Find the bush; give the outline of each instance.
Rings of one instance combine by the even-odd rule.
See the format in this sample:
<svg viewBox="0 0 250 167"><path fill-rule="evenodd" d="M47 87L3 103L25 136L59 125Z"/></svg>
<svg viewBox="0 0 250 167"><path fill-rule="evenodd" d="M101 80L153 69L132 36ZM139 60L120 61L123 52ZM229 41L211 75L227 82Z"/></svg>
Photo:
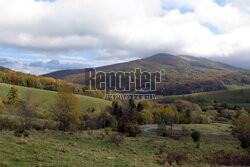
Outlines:
<svg viewBox="0 0 250 167"><path fill-rule="evenodd" d="M188 128L185 128L183 125L182 130L182 135L185 136L189 136L190 134L190 132Z"/></svg>
<svg viewBox="0 0 250 167"><path fill-rule="evenodd" d="M47 122L46 120L44 124L43 125L43 130L47 129L52 130L58 130L59 126L59 122L47 120Z"/></svg>
<svg viewBox="0 0 250 167"><path fill-rule="evenodd" d="M158 129L158 134L161 136L167 137L165 136L170 136L170 133L166 127L166 125L164 124L159 124L158 127L157 131Z"/></svg>
<svg viewBox="0 0 250 167"><path fill-rule="evenodd" d="M118 124L116 118L112 115L106 112L102 112L99 117L98 121L100 125L100 127L104 128L107 127L116 128Z"/></svg>
<svg viewBox="0 0 250 167"><path fill-rule="evenodd" d="M89 128L87 130L88 135L93 135L93 131Z"/></svg>
<svg viewBox="0 0 250 167"><path fill-rule="evenodd" d="M120 135L116 135L114 134L109 137L110 142L114 143L119 146L124 140L124 136Z"/></svg>
<svg viewBox="0 0 250 167"><path fill-rule="evenodd" d="M225 166L250 166L250 154L248 153L243 153L235 152L229 151L231 152L226 152L223 150L210 154L205 156L205 160L212 166L222 165Z"/></svg>
<svg viewBox="0 0 250 167"><path fill-rule="evenodd" d="M241 147L244 148L249 148L250 146L250 116L248 115L245 116L243 115L241 116L237 119L236 118L233 122L233 136L238 138L239 139L241 143Z"/></svg>
<svg viewBox="0 0 250 167"><path fill-rule="evenodd" d="M192 132L191 136L194 142L199 142L201 138L202 134L200 131L196 130Z"/></svg>
<svg viewBox="0 0 250 167"><path fill-rule="evenodd" d="M30 133L29 132L25 130L23 134L24 137L29 137Z"/></svg>
<svg viewBox="0 0 250 167"><path fill-rule="evenodd" d="M19 122L15 119L10 119L7 117L0 117L0 130L14 130L18 128L20 126L20 122Z"/></svg>
<svg viewBox="0 0 250 167"><path fill-rule="evenodd" d="M129 124L125 125L125 132L126 132L130 135L128 136L135 137L136 137L136 135L141 133L141 128L136 124Z"/></svg>
<svg viewBox="0 0 250 167"><path fill-rule="evenodd" d="M169 151L165 152L164 150L160 150L160 161L162 165L167 165L165 166L170 165L170 166L173 165L173 167L176 163L179 167L179 165L183 165L188 163L189 159L188 160L188 155L187 151L183 150L179 150L168 152Z"/></svg>
<svg viewBox="0 0 250 167"><path fill-rule="evenodd" d="M110 135L111 133L111 128L110 127L106 127L104 130L106 135Z"/></svg>
<svg viewBox="0 0 250 167"><path fill-rule="evenodd" d="M138 123L141 124L149 124L153 123L154 119L153 121L153 115L150 111L144 110L138 113Z"/></svg>
<svg viewBox="0 0 250 167"><path fill-rule="evenodd" d="M29 132L24 129L23 127L20 127L16 129L14 133L15 136L18 137L24 136L25 137L29 137Z"/></svg>
<svg viewBox="0 0 250 167"><path fill-rule="evenodd" d="M97 129L100 128L99 118L99 114L95 113L90 113L92 114L86 113L82 114L80 116L80 123L79 130L87 130L89 128L93 129Z"/></svg>

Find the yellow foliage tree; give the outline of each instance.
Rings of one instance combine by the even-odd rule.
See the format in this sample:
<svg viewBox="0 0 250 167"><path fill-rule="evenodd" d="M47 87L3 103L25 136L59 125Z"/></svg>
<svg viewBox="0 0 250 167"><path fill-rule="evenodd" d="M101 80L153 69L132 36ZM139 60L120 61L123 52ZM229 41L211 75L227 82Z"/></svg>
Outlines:
<svg viewBox="0 0 250 167"><path fill-rule="evenodd" d="M76 130L76 129L79 122L79 117L80 113L77 109L79 103L79 99L77 98L75 94L73 94L71 87L67 85L64 85L62 89L58 92L58 99L56 104L52 111L53 111L54 116L55 120L59 121L61 126L60 126L62 130L66 131L71 130L69 131Z"/></svg>
<svg viewBox="0 0 250 167"><path fill-rule="evenodd" d="M0 113L3 111L4 107L5 107L1 98L0 99Z"/></svg>
<svg viewBox="0 0 250 167"><path fill-rule="evenodd" d="M175 118L177 114L176 111L173 110L170 105L165 105L167 106L161 106L159 110L160 114L161 112L161 117L162 121L166 124L168 124L171 126L171 130L172 132L173 123L174 125Z"/></svg>

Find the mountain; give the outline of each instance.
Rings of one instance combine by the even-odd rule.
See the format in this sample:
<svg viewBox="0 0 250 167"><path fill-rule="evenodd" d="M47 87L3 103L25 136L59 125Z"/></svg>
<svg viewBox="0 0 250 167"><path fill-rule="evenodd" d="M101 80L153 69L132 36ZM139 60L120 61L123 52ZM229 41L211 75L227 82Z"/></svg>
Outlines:
<svg viewBox="0 0 250 167"><path fill-rule="evenodd" d="M0 71L10 71L10 69L0 66Z"/></svg>
<svg viewBox="0 0 250 167"><path fill-rule="evenodd" d="M205 58L201 58L184 55L176 56L169 54L164 53L160 53L149 57L128 62L105 66L95 68L99 71L133 71L137 68L141 68L143 72L144 71L148 71L153 72L165 69L165 74L162 79L162 83L159 88L159 94L180 94L201 91L209 91L221 89L226 89L221 82L225 78L223 77L233 73L235 75L229 75L232 77L240 74L239 78L243 77L241 75L245 75L243 70L229 65L213 61ZM58 79L62 79L67 81L76 83L80 84L84 84L84 69L77 69L75 70L67 70L59 71L43 75L43 76L52 77ZM232 80L231 78L227 80L230 82ZM249 82L250 85L250 79ZM175 89L178 88L178 90Z"/></svg>
<svg viewBox="0 0 250 167"><path fill-rule="evenodd" d="M250 59L249 55L246 55L242 56L236 56L220 57L212 57L208 59L219 62L223 62L227 64L231 64L230 65L244 69L250 70Z"/></svg>
<svg viewBox="0 0 250 167"><path fill-rule="evenodd" d="M149 57L128 62L111 65L99 67L95 68L100 71L128 71L135 70L135 68L140 68L143 70L152 71L150 72L158 71L162 69L166 69L166 76L169 78L180 78L181 80L188 79L198 79L205 78L207 79L215 77L212 75L221 75L230 73L241 70L232 66L221 63L215 62L204 58L200 58L189 56L182 55L180 56L176 56L164 53L160 53ZM58 79L63 79L68 81L77 83L82 84L82 80L81 79L84 75L84 69L74 69L72 70L66 70L58 71L43 75L41 76L52 77Z"/></svg>

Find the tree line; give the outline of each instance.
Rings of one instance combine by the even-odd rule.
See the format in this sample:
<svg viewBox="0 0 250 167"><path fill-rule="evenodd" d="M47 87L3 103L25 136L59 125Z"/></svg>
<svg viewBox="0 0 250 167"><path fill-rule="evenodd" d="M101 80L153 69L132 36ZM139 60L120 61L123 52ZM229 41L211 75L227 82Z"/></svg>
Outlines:
<svg viewBox="0 0 250 167"><path fill-rule="evenodd" d="M75 95L76 94L91 96L94 97L103 98L103 94L102 91L87 91L88 89L88 87L83 85L68 83L62 80L58 80L48 77L43 77L29 74L25 74L20 72L8 71L0 71L0 83L3 83L15 85L27 87L42 89L54 91L59 91L62 87L63 89L63 85L67 84Z"/></svg>

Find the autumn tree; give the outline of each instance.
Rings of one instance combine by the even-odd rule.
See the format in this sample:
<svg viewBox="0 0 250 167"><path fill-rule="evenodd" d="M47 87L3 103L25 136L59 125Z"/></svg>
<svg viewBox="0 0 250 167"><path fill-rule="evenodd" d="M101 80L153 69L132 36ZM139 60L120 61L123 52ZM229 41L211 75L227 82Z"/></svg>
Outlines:
<svg viewBox="0 0 250 167"><path fill-rule="evenodd" d="M15 107L18 103L20 103L21 100L18 89L14 87L10 87L12 88L10 89L8 95L7 96L8 100L8 104L10 104L10 105Z"/></svg>
<svg viewBox="0 0 250 167"><path fill-rule="evenodd" d="M176 112L172 109L170 105L167 105L161 108L161 110L162 114L161 112L162 116L162 121L166 124L171 126L171 131L173 131L173 127L172 129L175 120Z"/></svg>
<svg viewBox="0 0 250 167"><path fill-rule="evenodd" d="M238 138L239 139L241 143L241 147L244 148L250 148L250 118L249 114L242 114L242 115L238 117L239 118L233 120L233 130L232 132L234 137Z"/></svg>
<svg viewBox="0 0 250 167"><path fill-rule="evenodd" d="M36 117L37 116L34 105L32 102L32 97L33 99L32 92L28 91L30 92L27 92L25 98L21 104L18 108L18 115L20 115L22 119L21 120L22 127L25 129L30 129L32 124L32 119Z"/></svg>
<svg viewBox="0 0 250 167"><path fill-rule="evenodd" d="M2 99L0 97L0 112L1 114L4 108L4 105Z"/></svg>
<svg viewBox="0 0 250 167"><path fill-rule="evenodd" d="M65 131L72 130L76 130L77 127L79 123L79 116L80 114L77 108L79 103L79 101L77 97L73 94L72 90L68 85L64 85L62 89L58 91L58 98L55 106L51 108L54 115L54 118L55 120L60 122L60 129L64 130Z"/></svg>

